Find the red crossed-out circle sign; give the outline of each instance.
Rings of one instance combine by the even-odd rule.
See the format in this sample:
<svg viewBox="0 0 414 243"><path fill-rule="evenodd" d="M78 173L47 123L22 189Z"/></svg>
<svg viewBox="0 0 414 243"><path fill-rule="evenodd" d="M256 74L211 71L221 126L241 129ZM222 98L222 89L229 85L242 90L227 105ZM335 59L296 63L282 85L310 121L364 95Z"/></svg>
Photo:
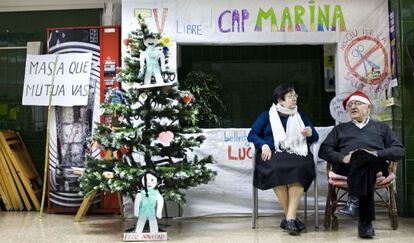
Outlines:
<svg viewBox="0 0 414 243"><path fill-rule="evenodd" d="M380 83L386 79L388 75L388 56L387 52L385 48L379 40L373 37L369 36L361 36L352 41L346 48L344 57L346 65L348 69L352 74L355 77L361 81L368 84L375 85ZM368 77L366 72L372 70L370 63L374 62L370 60L376 60L376 62L381 61L378 64L380 71L380 75L376 75L375 77Z"/></svg>

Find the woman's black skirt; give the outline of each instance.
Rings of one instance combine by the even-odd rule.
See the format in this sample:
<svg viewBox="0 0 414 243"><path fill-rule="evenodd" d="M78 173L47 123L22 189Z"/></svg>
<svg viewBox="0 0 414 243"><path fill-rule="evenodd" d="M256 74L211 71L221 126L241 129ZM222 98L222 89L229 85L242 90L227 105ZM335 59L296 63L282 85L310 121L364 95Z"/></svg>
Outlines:
<svg viewBox="0 0 414 243"><path fill-rule="evenodd" d="M306 157L286 152L280 152L274 153L273 151L271 159L267 161L263 161L261 157L261 153L256 153L256 162L253 181L254 186L262 190L266 190L278 186L292 184L298 182L303 186L305 191L307 191L315 177L315 166L312 153L310 151Z"/></svg>

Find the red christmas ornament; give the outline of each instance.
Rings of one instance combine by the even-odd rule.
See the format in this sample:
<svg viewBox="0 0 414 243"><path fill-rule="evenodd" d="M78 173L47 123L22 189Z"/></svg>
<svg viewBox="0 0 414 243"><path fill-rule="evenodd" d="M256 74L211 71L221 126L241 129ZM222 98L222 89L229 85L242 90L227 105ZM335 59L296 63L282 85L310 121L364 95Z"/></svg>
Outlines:
<svg viewBox="0 0 414 243"><path fill-rule="evenodd" d="M190 103L192 99L192 96L190 95L185 95L182 99L183 101L186 105Z"/></svg>
<svg viewBox="0 0 414 243"><path fill-rule="evenodd" d="M106 157L107 153L107 151L105 150L101 150L100 154L102 158L103 157Z"/></svg>
<svg viewBox="0 0 414 243"><path fill-rule="evenodd" d="M123 42L125 45L126 46L128 47L130 43L130 40L128 39L124 39Z"/></svg>
<svg viewBox="0 0 414 243"><path fill-rule="evenodd" d="M124 154L128 153L129 149L127 146L124 146L120 148L119 151L123 154Z"/></svg>

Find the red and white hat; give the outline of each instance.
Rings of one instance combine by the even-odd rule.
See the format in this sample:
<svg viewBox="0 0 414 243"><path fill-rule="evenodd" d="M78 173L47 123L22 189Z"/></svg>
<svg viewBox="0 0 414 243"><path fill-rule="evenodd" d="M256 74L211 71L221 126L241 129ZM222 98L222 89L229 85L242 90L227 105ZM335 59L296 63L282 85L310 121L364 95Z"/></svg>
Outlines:
<svg viewBox="0 0 414 243"><path fill-rule="evenodd" d="M360 91L355 91L355 92L351 94L343 100L343 106L346 111L346 107L348 103L348 102L353 101L359 101L366 104L371 104L369 97L364 93Z"/></svg>

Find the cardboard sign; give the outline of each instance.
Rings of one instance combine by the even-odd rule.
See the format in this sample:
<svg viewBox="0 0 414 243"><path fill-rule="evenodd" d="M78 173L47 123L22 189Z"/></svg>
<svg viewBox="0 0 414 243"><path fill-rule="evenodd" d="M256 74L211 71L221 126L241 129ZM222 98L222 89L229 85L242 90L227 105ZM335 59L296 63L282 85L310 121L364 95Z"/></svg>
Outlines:
<svg viewBox="0 0 414 243"><path fill-rule="evenodd" d="M123 240L124 241L128 242L139 241L162 241L167 240L167 232L159 232L157 233L124 233Z"/></svg>
<svg viewBox="0 0 414 243"><path fill-rule="evenodd" d="M49 106L49 96L52 95L51 105L58 106L70 106L87 105L89 92L90 77L92 62L92 53L70 53L72 54L31 55L27 55L26 63L24 85L22 99L22 105L30 105ZM54 79L52 86L53 73Z"/></svg>

